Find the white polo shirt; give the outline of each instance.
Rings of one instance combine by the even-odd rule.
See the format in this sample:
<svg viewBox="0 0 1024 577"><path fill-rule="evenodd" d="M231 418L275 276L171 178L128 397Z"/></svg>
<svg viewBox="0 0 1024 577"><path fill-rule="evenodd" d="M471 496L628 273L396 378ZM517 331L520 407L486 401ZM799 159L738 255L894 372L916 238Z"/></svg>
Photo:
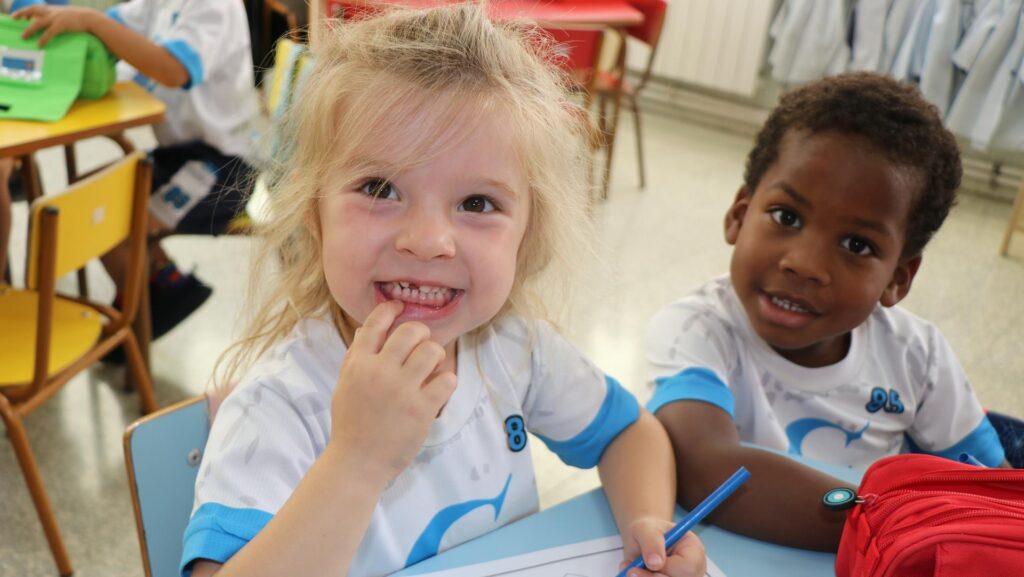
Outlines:
<svg viewBox="0 0 1024 577"><path fill-rule="evenodd" d="M522 320L506 319L484 329L478 339L464 336L458 341L457 387L410 465L383 492L347 575L354 577L383 576L537 511L539 504L529 444L524 429L536 434L566 463L579 467L594 467L611 440L638 418L639 407L634 397L614 380L606 376L545 323L533 323L533 336ZM195 507L185 538L182 573L189 574L191 561L202 558L224 563L259 532L283 504L324 449L331 434L331 400L346 348L331 321L308 319L297 326L292 335L263 357L218 410L197 478Z"/></svg>

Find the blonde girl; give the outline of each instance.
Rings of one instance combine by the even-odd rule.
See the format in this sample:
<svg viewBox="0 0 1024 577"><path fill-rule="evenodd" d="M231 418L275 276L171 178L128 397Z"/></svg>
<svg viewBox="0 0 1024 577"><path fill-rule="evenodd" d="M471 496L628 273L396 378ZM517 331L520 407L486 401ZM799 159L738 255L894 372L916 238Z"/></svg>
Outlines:
<svg viewBox="0 0 1024 577"><path fill-rule="evenodd" d="M641 552L654 572L676 577L703 575L705 560L700 542L692 534L667 555L662 534L671 526L674 497L674 465L667 435L626 390L583 357L539 318L538 304L553 293L537 284L542 272L555 272L574 261L573 250L588 246L586 167L578 111L568 102L538 34L523 26L490 23L482 8L466 5L423 11L400 10L323 32L316 43L315 66L295 110L294 143L276 182L264 258L257 260L256 281L266 288L265 304L257 310L249 336L236 349L228 373L248 370L217 412L197 481L195 509L185 536L184 574L383 576L539 510L526 430L535 433L568 464L598 467L630 559Z"/></svg>

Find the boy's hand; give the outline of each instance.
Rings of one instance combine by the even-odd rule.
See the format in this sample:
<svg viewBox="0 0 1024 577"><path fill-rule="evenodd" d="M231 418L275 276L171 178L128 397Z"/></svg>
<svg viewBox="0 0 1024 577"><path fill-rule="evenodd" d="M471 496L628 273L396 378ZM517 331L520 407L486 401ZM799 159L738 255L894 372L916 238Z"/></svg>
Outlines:
<svg viewBox="0 0 1024 577"><path fill-rule="evenodd" d="M687 532L666 557L664 534L673 527L673 523L662 519L649 517L638 519L632 523L628 535L623 535L625 558L619 567L620 571L642 553L648 570L638 568L630 570L626 577L704 577L706 572L706 558L703 544L693 532Z"/></svg>
<svg viewBox="0 0 1024 577"><path fill-rule="evenodd" d="M13 13L12 17L16 19L32 19L31 24L23 31L21 38L26 39L42 29L43 32L38 42L38 47L43 47L56 35L66 32L90 32L93 20L102 14L96 10L89 8L38 4L23 8Z"/></svg>
<svg viewBox="0 0 1024 577"><path fill-rule="evenodd" d="M344 360L332 403L332 430L330 444L359 456L368 474L381 476L377 480L389 481L399 474L417 454L434 420L456 387L456 376L452 371L437 372L446 355L445 348L430 339L430 331L426 325L416 322L402 323L389 337L388 332L405 305L398 301L388 301L376 306L356 333Z"/></svg>

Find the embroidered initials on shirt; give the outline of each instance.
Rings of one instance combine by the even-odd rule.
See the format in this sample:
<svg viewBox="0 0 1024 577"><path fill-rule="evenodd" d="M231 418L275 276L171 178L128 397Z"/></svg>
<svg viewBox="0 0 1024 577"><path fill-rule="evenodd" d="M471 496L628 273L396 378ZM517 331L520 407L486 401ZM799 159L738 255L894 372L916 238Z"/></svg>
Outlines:
<svg viewBox="0 0 1024 577"><path fill-rule="evenodd" d="M904 412L905 408L899 396L898 391L890 388L888 392L880 387L874 387L871 392L869 401L865 407L868 412L874 413L882 409L888 413L900 414Z"/></svg>

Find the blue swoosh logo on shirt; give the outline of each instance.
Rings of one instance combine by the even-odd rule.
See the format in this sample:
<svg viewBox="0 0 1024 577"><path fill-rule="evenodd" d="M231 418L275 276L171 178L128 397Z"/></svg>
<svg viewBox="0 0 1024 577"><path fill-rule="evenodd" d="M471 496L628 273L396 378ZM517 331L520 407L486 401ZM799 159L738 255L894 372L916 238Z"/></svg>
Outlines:
<svg viewBox="0 0 1024 577"><path fill-rule="evenodd" d="M789 452L798 455L802 455L802 444L807 435L820 428L831 428L836 429L842 432L846 435L846 446L849 446L852 442L861 438L870 425L869 421L861 430L851 432L837 424L817 418L807 418L794 421L786 427L786 434L790 442Z"/></svg>
<svg viewBox="0 0 1024 577"><path fill-rule="evenodd" d="M497 520L504 502L510 483L512 475L510 474L501 493L493 499L479 499L451 505L438 512L428 524L426 528L416 541L405 563L406 567L437 554L442 539L446 531L457 521L471 512L481 507L492 506L495 511L494 519Z"/></svg>

